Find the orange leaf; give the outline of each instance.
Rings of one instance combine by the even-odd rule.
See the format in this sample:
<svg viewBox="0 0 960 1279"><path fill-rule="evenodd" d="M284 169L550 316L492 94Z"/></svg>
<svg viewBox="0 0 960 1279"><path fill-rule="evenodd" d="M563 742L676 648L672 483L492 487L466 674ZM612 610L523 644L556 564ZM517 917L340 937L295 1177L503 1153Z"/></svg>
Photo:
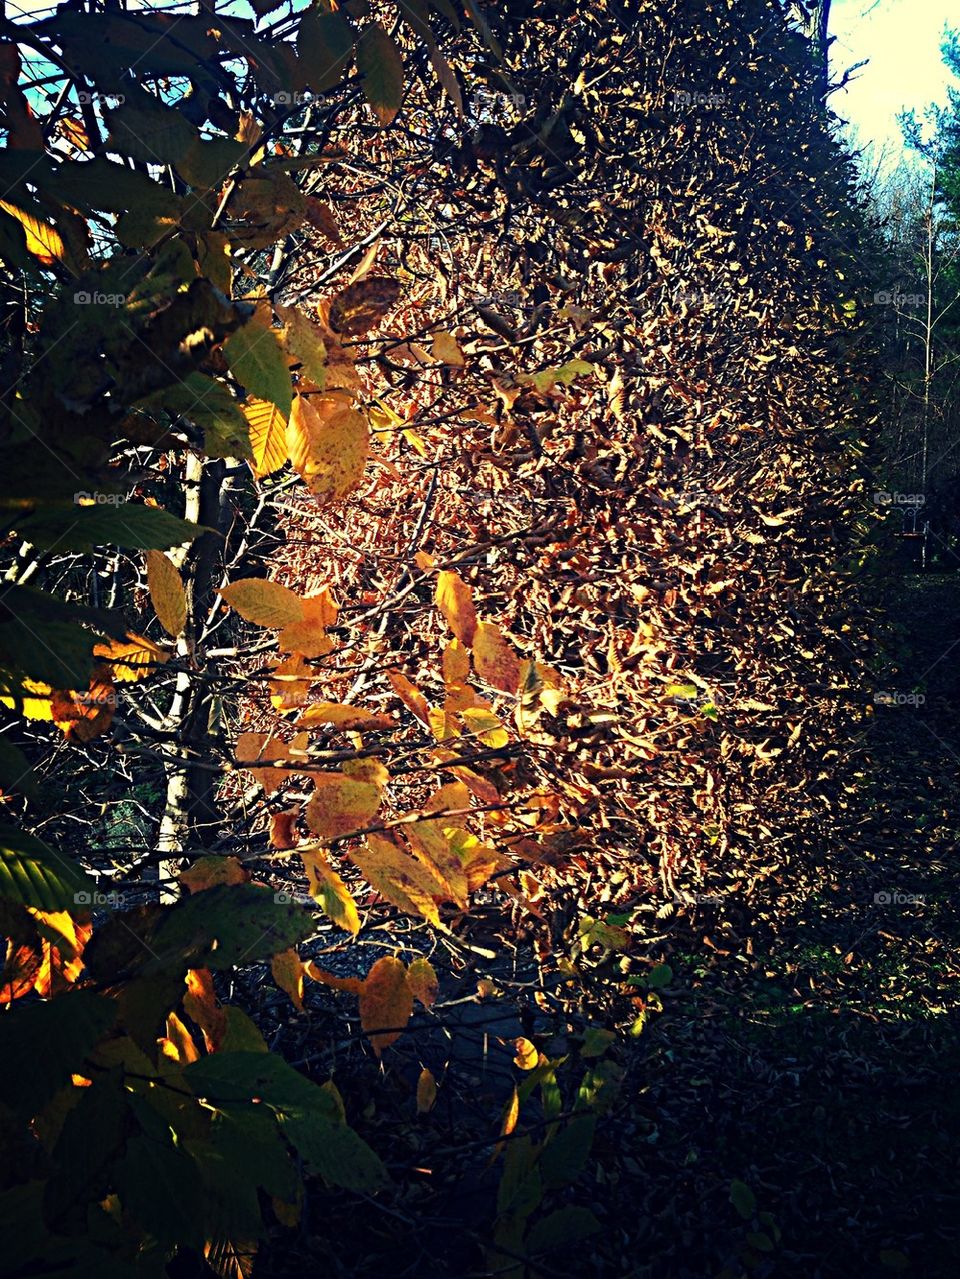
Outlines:
<svg viewBox="0 0 960 1279"><path fill-rule="evenodd" d="M342 978L320 968L312 961L307 961L304 966L305 974L312 979L322 983L334 989L338 989L359 995L363 987L363 981L355 977Z"/></svg>
<svg viewBox="0 0 960 1279"><path fill-rule="evenodd" d="M325 504L341 500L350 494L362 481L369 447L369 423L366 417L354 408L338 407L327 417L303 396L297 396L294 401L288 426L288 449L292 464L315 497Z"/></svg>
<svg viewBox="0 0 960 1279"><path fill-rule="evenodd" d="M436 872L445 887L448 898L461 907L466 905L468 888L466 875L442 827L442 820L416 822L405 826L404 831L420 861Z"/></svg>
<svg viewBox="0 0 960 1279"><path fill-rule="evenodd" d="M387 677L395 693L417 719L427 728L431 728L430 708L422 693L402 673L394 671L387 671Z"/></svg>
<svg viewBox="0 0 960 1279"><path fill-rule="evenodd" d="M395 726L394 718L387 714L379 714L363 707L325 702L320 702L306 709L297 721L298 725L309 727L317 725L330 725L343 730L368 731L385 729Z"/></svg>
<svg viewBox="0 0 960 1279"><path fill-rule="evenodd" d="M477 618L473 603L472 590L457 573L449 571L441 571L438 575L436 587L436 603L451 629L459 641L470 648L473 644L477 626Z"/></svg>
<svg viewBox="0 0 960 1279"><path fill-rule="evenodd" d="M271 962L271 973L278 987L286 992L297 1009L303 1010L304 966L295 949L291 948L274 956Z"/></svg>
<svg viewBox="0 0 960 1279"><path fill-rule="evenodd" d="M444 683L448 686L463 685L469 676L470 668L470 656L469 652L458 639L454 638L445 646L442 657L442 671Z"/></svg>
<svg viewBox="0 0 960 1279"><path fill-rule="evenodd" d="M364 981L359 997L361 1025L371 1041L375 1053L379 1058L383 1049L397 1040L406 1026L413 1011L414 997L407 980L407 973L402 961L394 957L386 956L376 961Z"/></svg>
<svg viewBox="0 0 960 1279"><path fill-rule="evenodd" d="M342 772L312 772L315 788L306 808L306 822L312 832L325 839L343 836L364 828L374 816L380 803L380 788L372 782L350 777Z"/></svg>
<svg viewBox="0 0 960 1279"><path fill-rule="evenodd" d="M238 737L235 748L235 756L237 761L248 768L267 796L273 794L291 774L285 770L268 766L260 767L253 767L259 760L285 761L289 759L289 748L283 741L263 733L245 732Z"/></svg>
<svg viewBox="0 0 960 1279"><path fill-rule="evenodd" d="M508 693L516 694L519 688L521 669L519 656L506 640L497 626L491 623L483 622L477 625L474 642L474 664L478 676L494 687Z"/></svg>
<svg viewBox="0 0 960 1279"><path fill-rule="evenodd" d="M440 926L436 900L446 896L446 887L429 868L403 852L389 840L370 835L367 839L365 850L350 853L350 858L368 883L387 900L409 914L422 916L436 926Z"/></svg>
<svg viewBox="0 0 960 1279"><path fill-rule="evenodd" d="M332 651L333 645L326 632L326 628L335 624L339 610L328 587L324 587L321 591L301 600L303 618L285 626L278 637L278 646L283 651L300 653L306 658L314 658L326 655Z"/></svg>
<svg viewBox="0 0 960 1279"><path fill-rule="evenodd" d="M296 828L300 813L299 805L287 810L271 814L270 823L269 840L271 847L280 850L288 850L296 848L299 840Z"/></svg>
<svg viewBox="0 0 960 1279"><path fill-rule="evenodd" d="M437 1086L433 1075L425 1066L421 1071L418 1081L417 1090L417 1114L426 1114L433 1108L437 1095Z"/></svg>
<svg viewBox="0 0 960 1279"><path fill-rule="evenodd" d="M418 958L409 965L407 976L408 983L415 998L426 1007L432 1007L436 1000L439 992L439 982L435 971L428 959Z"/></svg>
<svg viewBox="0 0 960 1279"><path fill-rule="evenodd" d="M113 640L93 646L93 653L111 668L113 680L117 683L137 682L147 678L169 660L169 654L147 638L128 632L125 641Z"/></svg>
<svg viewBox="0 0 960 1279"><path fill-rule="evenodd" d="M228 1024L227 1012L219 1003L214 990L212 974L207 968L188 970L185 981L188 993L183 997L183 1008L186 1013L201 1029L208 1052L218 1051L227 1032Z"/></svg>
<svg viewBox="0 0 960 1279"><path fill-rule="evenodd" d="M171 637L176 638L184 629L187 612L186 596L180 573L168 556L158 550L149 550L146 555L148 588L151 600L158 619L164 629Z"/></svg>
<svg viewBox="0 0 960 1279"><path fill-rule="evenodd" d="M306 703L313 678L313 672L300 653L295 654L275 667L269 685L271 692L271 702L275 709L282 711L297 709Z"/></svg>

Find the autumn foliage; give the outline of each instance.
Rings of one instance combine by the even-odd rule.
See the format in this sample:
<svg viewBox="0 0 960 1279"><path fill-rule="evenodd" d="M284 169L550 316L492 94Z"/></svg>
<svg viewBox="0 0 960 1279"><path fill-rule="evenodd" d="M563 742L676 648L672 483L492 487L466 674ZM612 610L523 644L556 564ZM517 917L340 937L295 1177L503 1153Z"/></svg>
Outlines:
<svg viewBox="0 0 960 1279"><path fill-rule="evenodd" d="M839 622L864 405L848 298L857 274L843 236L857 227L846 163L812 94L807 50L773 3L564 4L320 3L289 17L255 0L256 22L202 3L198 14L72 10L3 31L0 251L4 266L3 502L9 567L0 616L0 675L10 728L0 741L7 818L0 869L4 937L3 1140L21 1161L6 1190L30 1273L161 1274L177 1252L227 1276L249 1274L262 1239L299 1221L305 1189L386 1197L416 1183L445 1090L453 1112L466 1088L415 1036L465 1000L514 1009L520 982L527 1012L500 1035L510 1082L458 1135L489 1161L484 1228L447 1261L515 1275L602 1228L582 1170L668 973L635 944L643 932L733 873L765 877L764 844L819 818L846 693ZM334 1031L287 1062L268 1048L257 996L227 1000L239 970L303 1017L319 1006L357 1023L355 1075L337 1060ZM85 786L96 776L110 814L150 793L143 846L101 840ZM373 1064L382 1062L414 1136L378 1135ZM30 772L73 779L52 811ZM52 68L56 101L25 88L37 66ZM74 804L90 835L63 820Z"/></svg>

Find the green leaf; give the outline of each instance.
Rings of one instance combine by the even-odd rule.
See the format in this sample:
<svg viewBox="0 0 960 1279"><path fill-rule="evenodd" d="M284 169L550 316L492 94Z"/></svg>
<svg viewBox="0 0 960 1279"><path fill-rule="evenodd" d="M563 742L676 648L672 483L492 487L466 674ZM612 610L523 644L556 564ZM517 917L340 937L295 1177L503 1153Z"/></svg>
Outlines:
<svg viewBox="0 0 960 1279"><path fill-rule="evenodd" d="M507 1147L501 1179L498 1187L497 1210L499 1215L509 1214L519 1217L529 1216L539 1205L543 1196L543 1185L540 1171L537 1165L537 1149L527 1136L510 1141Z"/></svg>
<svg viewBox="0 0 960 1279"><path fill-rule="evenodd" d="M108 150L148 164L177 165L199 136L198 131L186 119L180 111L164 106L144 92L137 92L134 96L127 90L126 101L117 107L104 109L104 117L111 132L106 145Z"/></svg>
<svg viewBox="0 0 960 1279"><path fill-rule="evenodd" d="M751 1220L756 1212L756 1200L753 1191L742 1181L735 1179L730 1184L729 1200L743 1220Z"/></svg>
<svg viewBox="0 0 960 1279"><path fill-rule="evenodd" d="M12 825L0 825L0 897L44 911L68 911L74 915L88 910L96 882L71 860L32 835Z"/></svg>
<svg viewBox="0 0 960 1279"><path fill-rule="evenodd" d="M545 1184L551 1188L574 1182L586 1166L595 1134L596 1120L593 1115L572 1118L546 1145L540 1159L540 1167Z"/></svg>
<svg viewBox="0 0 960 1279"><path fill-rule="evenodd" d="M546 1216L532 1226L526 1240L526 1249L532 1256L574 1244L600 1231L601 1227L594 1214L587 1208L569 1205Z"/></svg>
<svg viewBox="0 0 960 1279"><path fill-rule="evenodd" d="M70 1079L71 1074L82 1071L84 1059L114 1022L117 1011L115 1001L89 991L71 990L50 1001L15 1006L0 1019L0 1093L8 1107L25 1116L34 1116Z"/></svg>
<svg viewBox="0 0 960 1279"><path fill-rule="evenodd" d="M99 210L120 214L133 209L143 214L177 216L182 203L174 193L146 174L113 162L101 155L82 162L66 161L57 166L50 179L49 194L84 211ZM41 181L41 189L48 190L47 185Z"/></svg>
<svg viewBox="0 0 960 1279"><path fill-rule="evenodd" d="M673 979L673 972L672 967L668 964L660 964L652 968L647 976L646 984L649 989L657 989L662 988L670 984Z"/></svg>
<svg viewBox="0 0 960 1279"><path fill-rule="evenodd" d="M35 795L36 789L31 767L24 753L5 737L0 737L0 788L5 792L13 791L31 797Z"/></svg>
<svg viewBox="0 0 960 1279"><path fill-rule="evenodd" d="M139 401L137 405L152 410L161 408L175 417L183 416L203 428L205 451L208 457L236 457L251 461L253 456L249 438L249 428L247 420L228 388L222 383L195 371L182 380Z"/></svg>
<svg viewBox="0 0 960 1279"><path fill-rule="evenodd" d="M182 520L161 509L139 504L96 500L97 495L80 492L75 505L44 507L18 521L17 530L20 535L42 549L55 548L59 551L78 551L89 550L98 545L114 545L135 549L166 549L191 541L205 530L199 526ZM82 505L79 501L94 498L94 504Z"/></svg>
<svg viewBox="0 0 960 1279"><path fill-rule="evenodd" d="M600 1028L590 1027L584 1031L584 1041L580 1051L582 1057L588 1058L601 1056L616 1039L615 1032Z"/></svg>
<svg viewBox="0 0 960 1279"><path fill-rule="evenodd" d="M153 936L152 945L162 963L181 957L189 958L192 966L201 966L201 962L212 969L225 969L271 957L305 939L314 931L313 916L297 903L277 900L272 889L249 883L218 886L190 896L168 911Z"/></svg>
<svg viewBox="0 0 960 1279"><path fill-rule="evenodd" d="M290 1151L284 1142L274 1113L261 1107L262 1113L248 1107L225 1106L218 1109L210 1129L209 1140L211 1146L222 1158L239 1166L247 1166L249 1179L269 1194L287 1202L294 1201L302 1184Z"/></svg>
<svg viewBox="0 0 960 1279"><path fill-rule="evenodd" d="M368 103L382 125L386 126L394 119L402 103L404 73L402 60L396 45L388 33L376 22L365 28L358 42L356 54L358 68L363 78L363 89Z"/></svg>
<svg viewBox="0 0 960 1279"><path fill-rule="evenodd" d="M321 1117L335 1122L338 1112L334 1101L318 1086L297 1071L276 1054L256 1052L230 1052L220 1051L188 1065L183 1072L184 1082L197 1097L213 1102L242 1102L254 1097L276 1110L288 1113L314 1108ZM199 897L206 900L214 890L209 890Z"/></svg>
<svg viewBox="0 0 960 1279"><path fill-rule="evenodd" d="M122 1085L122 1071L118 1069L95 1077L89 1087L79 1089L79 1099L66 1116L52 1156L55 1170L47 1185L44 1197L44 1213L50 1224L58 1226L69 1211L84 1202L94 1202L102 1196L101 1173L122 1146L127 1109Z"/></svg>
<svg viewBox="0 0 960 1279"><path fill-rule="evenodd" d="M341 12L323 13L315 5L305 13L301 21L297 39L298 52L309 86L314 92L321 93L336 86L344 79L354 45L354 34L349 22Z"/></svg>
<svg viewBox="0 0 960 1279"><path fill-rule="evenodd" d="M774 1251L774 1245L771 1239L764 1232L749 1232L746 1236L747 1243L751 1246L762 1252L769 1253Z"/></svg>
<svg viewBox="0 0 960 1279"><path fill-rule="evenodd" d="M386 1169L379 1157L357 1133L343 1123L332 1122L305 1108L298 1112L285 1115L281 1126L284 1135L311 1168L329 1184L343 1187L361 1193L371 1193L382 1188L389 1180Z"/></svg>
<svg viewBox="0 0 960 1279"><path fill-rule="evenodd" d="M223 352L231 372L249 394L274 404L285 417L289 417L292 401L292 389L289 371L277 337L273 330L257 323L248 322L230 336L224 344Z"/></svg>
<svg viewBox="0 0 960 1279"><path fill-rule="evenodd" d="M125 1155L115 1169L116 1189L123 1207L140 1226L164 1245L202 1247L204 1237L203 1222L203 1188L199 1170L195 1162L172 1144L167 1145L150 1136L140 1135L128 1141Z"/></svg>

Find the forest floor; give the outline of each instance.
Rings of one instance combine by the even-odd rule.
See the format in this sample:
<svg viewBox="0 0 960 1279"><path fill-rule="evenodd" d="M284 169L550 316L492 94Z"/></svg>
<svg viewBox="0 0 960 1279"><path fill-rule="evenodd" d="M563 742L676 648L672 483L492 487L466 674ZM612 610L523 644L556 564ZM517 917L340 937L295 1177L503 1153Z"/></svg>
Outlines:
<svg viewBox="0 0 960 1279"><path fill-rule="evenodd" d="M598 1129L594 1165L575 1193L598 1215L604 1233L528 1268L533 1279L572 1275L605 1279L834 1279L866 1279L899 1272L934 1279L960 1274L960 928L956 837L960 805L960 574L892 574L886 579L884 648L871 663L876 686L865 690L863 730L841 746L830 787L835 815L830 828L813 823L795 847L769 850L778 870L750 893L736 892L708 908L656 922L656 959L667 960L674 976L660 994L663 1007L621 1058L627 1070L620 1103ZM489 1008L462 998L446 1008L442 1035L420 1016L392 1051L366 1135L406 1183L390 1203L370 1201L349 1257L319 1217L342 1220L328 1197L302 1222L297 1240L276 1241L257 1265L263 1279L317 1271L352 1277L384 1273L421 1279L520 1273L511 1264L493 1271L483 1259L491 1222L491 1126L512 1084L512 1037L545 1029L521 1009L534 972L500 973L507 999ZM260 1025L275 1016L271 1045L310 1071L310 1044L339 1038L348 1048L334 1076L346 1094L375 1063L360 1057L329 994L314 985L304 1013L293 1017L250 1003ZM411 1097L423 1062L460 1090L448 1120L431 1114L432 1137L410 1125ZM412 1178L441 1134L451 1168L448 1176ZM428 939L416 930L407 938L375 934L366 944L420 951ZM603 1021L602 977L594 992L584 988L582 1014ZM730 1196L733 1182L745 1182L756 1204L742 1216ZM877 691L910 695L897 704L869 707Z"/></svg>
<svg viewBox="0 0 960 1279"><path fill-rule="evenodd" d="M640 1277L742 1275L737 1256L751 1230L728 1200L731 1179L743 1180L754 1192L758 1211L772 1214L780 1239L749 1273L811 1279L906 1273L936 1279L960 1273L960 929L956 840L960 811L960 574L891 576L883 604L890 636L876 669L877 689L923 695L914 702L876 706L862 735L840 755L836 785L840 836L825 843L815 835L782 872L775 900L760 900L731 927L710 937L694 929L669 957L675 976L646 1046L648 1130L641 1153L643 1219L631 1212L633 1259L623 1273Z"/></svg>

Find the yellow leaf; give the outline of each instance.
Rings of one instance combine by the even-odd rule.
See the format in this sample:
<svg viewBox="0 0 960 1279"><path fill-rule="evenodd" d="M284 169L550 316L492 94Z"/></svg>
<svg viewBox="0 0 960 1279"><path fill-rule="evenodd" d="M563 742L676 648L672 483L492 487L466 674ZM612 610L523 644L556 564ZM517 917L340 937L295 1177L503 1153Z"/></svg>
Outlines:
<svg viewBox="0 0 960 1279"><path fill-rule="evenodd" d="M509 740L509 735L498 718L487 710L480 708L468 708L461 712L465 728L469 732L477 736L480 742L489 747L495 749L506 745Z"/></svg>
<svg viewBox="0 0 960 1279"><path fill-rule="evenodd" d="M329 415L323 414L304 396L297 396L294 401L287 430L287 446L292 465L314 495L323 503L338 501L349 495L362 481L369 447L369 422L363 414L352 408L336 407Z"/></svg>
<svg viewBox="0 0 960 1279"><path fill-rule="evenodd" d="M300 654L296 653L285 661L275 666L269 685L271 692L271 704L279 711L296 709L306 704L313 676L313 671Z"/></svg>
<svg viewBox="0 0 960 1279"><path fill-rule="evenodd" d="M436 602L438 607L454 634L461 643L468 647L473 645L477 627L477 618L473 603L472 590L456 572L442 571L438 575L436 589Z"/></svg>
<svg viewBox="0 0 960 1279"><path fill-rule="evenodd" d="M327 351L320 328L295 307L278 305L276 310L286 327L283 341L286 351L300 363L302 375L306 376L312 384L322 391L326 383L327 371Z"/></svg>
<svg viewBox="0 0 960 1279"><path fill-rule="evenodd" d="M457 811L467 809L470 805L470 793L468 787L462 782L457 781L445 784L432 793L424 805L424 811L431 812L439 812L447 810Z"/></svg>
<svg viewBox="0 0 960 1279"><path fill-rule="evenodd" d="M187 1064L198 1060L200 1056L199 1050L186 1026L175 1012L170 1012L166 1019L166 1037L159 1040L162 1055L176 1062Z"/></svg>
<svg viewBox="0 0 960 1279"><path fill-rule="evenodd" d="M364 981L359 997L361 1025L369 1037L375 1053L379 1058L383 1049L397 1040L408 1022L413 1010L413 995L407 980L407 972L401 960L391 956L385 956L377 960Z"/></svg>
<svg viewBox="0 0 960 1279"><path fill-rule="evenodd" d="M483 622L477 625L474 643L473 659L477 675L491 685L505 692L516 694L519 688L521 671L520 658L495 624Z"/></svg>
<svg viewBox="0 0 960 1279"><path fill-rule="evenodd" d="M410 680L400 672L388 671L387 677L395 693L416 718L426 727L431 728L430 708L423 695Z"/></svg>
<svg viewBox="0 0 960 1279"><path fill-rule="evenodd" d="M515 1129L519 1114L519 1095L516 1087L514 1087L510 1098L504 1110L501 1127L501 1137L510 1136ZM502 1150L502 1144L496 1148Z"/></svg>
<svg viewBox="0 0 960 1279"><path fill-rule="evenodd" d="M463 684L469 676L470 666L470 655L468 651L458 639L454 638L445 646L442 656L442 670L444 682L447 686Z"/></svg>
<svg viewBox="0 0 960 1279"><path fill-rule="evenodd" d="M321 702L306 709L297 722L300 726L329 725L345 730L361 731L393 727L395 722L392 716L377 713L366 708L351 705Z"/></svg>
<svg viewBox="0 0 960 1279"><path fill-rule="evenodd" d="M433 1108L437 1095L437 1087L434 1077L428 1068L424 1067L421 1071L418 1081L417 1090L417 1114L426 1114Z"/></svg>
<svg viewBox="0 0 960 1279"><path fill-rule="evenodd" d="M367 838L365 850L350 853L351 859L368 883L387 900L409 914L422 916L435 925L439 926L439 916L435 899L445 897L445 888L428 868L402 851L388 840L370 834Z"/></svg>
<svg viewBox="0 0 960 1279"><path fill-rule="evenodd" d="M421 821L407 825L404 829L418 859L436 873L442 881L449 899L461 907L467 905L467 879L459 860L451 848L449 840L441 827L443 821Z"/></svg>
<svg viewBox="0 0 960 1279"><path fill-rule="evenodd" d="M200 858L179 875L179 882L193 894L221 885L237 884L249 880L249 874L236 857L211 854Z"/></svg>
<svg viewBox="0 0 960 1279"><path fill-rule="evenodd" d="M271 402L250 397L242 410L248 422L250 443L253 456L253 470L256 477L261 478L280 470L287 462L287 419L277 406Z"/></svg>
<svg viewBox="0 0 960 1279"><path fill-rule="evenodd" d="M315 786L314 792L307 804L305 816L309 830L324 839L331 839L349 834L367 826L374 816L380 803L380 789L375 783L350 777L342 772L313 772L311 776Z"/></svg>
<svg viewBox="0 0 960 1279"><path fill-rule="evenodd" d="M434 358L448 365L462 367L465 363L464 355L453 335L447 332L440 331L433 334L431 352Z"/></svg>
<svg viewBox="0 0 960 1279"><path fill-rule="evenodd" d="M327 627L335 624L339 610L328 587L324 587L320 592L301 600L302 618L285 626L278 637L278 646L283 651L299 653L308 659L323 656L332 651L333 645L327 633Z"/></svg>
<svg viewBox="0 0 960 1279"><path fill-rule="evenodd" d="M155 672L157 668L168 661L170 655L150 640L129 632L125 641L113 640L93 646L93 653L111 667L112 678L118 683L137 682L147 678Z"/></svg>
<svg viewBox="0 0 960 1279"><path fill-rule="evenodd" d="M355 902L342 878L330 865L320 849L300 850L308 880L310 893L331 920L347 932L356 935L360 929L360 921Z"/></svg>
<svg viewBox="0 0 960 1279"><path fill-rule="evenodd" d="M303 1010L304 966L295 949L291 948L274 956L271 962L271 973L278 987L286 992L297 1009Z"/></svg>
<svg viewBox="0 0 960 1279"><path fill-rule="evenodd" d="M431 963L426 958L418 958L410 964L407 973L407 980L414 997L425 1007L432 1007L436 1000L439 992L439 982L435 971Z"/></svg>
<svg viewBox="0 0 960 1279"><path fill-rule="evenodd" d="M45 265L51 265L56 261L66 261L66 248L59 234L55 228L4 200L0 200L0 207L21 223L25 232L27 250Z"/></svg>
<svg viewBox="0 0 960 1279"><path fill-rule="evenodd" d="M240 579L222 588L220 592L223 599L246 620L264 627L280 628L303 620L303 602L295 593L279 583L263 578Z"/></svg>
<svg viewBox="0 0 960 1279"><path fill-rule="evenodd" d="M515 1054L514 1062L521 1070L528 1071L533 1069L537 1066L539 1059L539 1052L530 1040L521 1037L514 1041Z"/></svg>
<svg viewBox="0 0 960 1279"><path fill-rule="evenodd" d="M174 639L182 632L186 622L187 606L185 591L179 572L169 557L159 550L149 550L146 555L148 588L152 603L158 619L166 632Z"/></svg>

